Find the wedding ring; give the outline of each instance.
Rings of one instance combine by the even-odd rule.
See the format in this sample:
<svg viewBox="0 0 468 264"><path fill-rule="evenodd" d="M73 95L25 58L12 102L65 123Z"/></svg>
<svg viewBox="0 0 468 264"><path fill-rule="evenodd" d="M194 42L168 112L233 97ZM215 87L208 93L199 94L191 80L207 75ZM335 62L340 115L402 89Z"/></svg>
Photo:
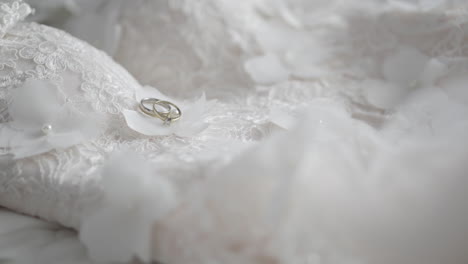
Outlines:
<svg viewBox="0 0 468 264"><path fill-rule="evenodd" d="M180 119L182 115L180 108L174 104L168 101L161 100L154 98L143 98L140 103L140 110L147 115L158 118L164 122L164 124L170 125L171 123Z"/></svg>

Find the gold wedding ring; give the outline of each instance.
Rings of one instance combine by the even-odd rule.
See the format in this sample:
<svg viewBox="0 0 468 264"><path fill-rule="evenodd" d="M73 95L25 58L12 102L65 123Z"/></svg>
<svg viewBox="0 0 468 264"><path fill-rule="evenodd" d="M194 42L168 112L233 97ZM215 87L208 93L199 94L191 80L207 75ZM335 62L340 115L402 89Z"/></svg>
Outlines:
<svg viewBox="0 0 468 264"><path fill-rule="evenodd" d="M161 100L154 98L145 98L140 101L140 110L148 116L155 117L163 121L165 125L170 125L171 123L180 119L182 115L180 108L174 104L168 101Z"/></svg>

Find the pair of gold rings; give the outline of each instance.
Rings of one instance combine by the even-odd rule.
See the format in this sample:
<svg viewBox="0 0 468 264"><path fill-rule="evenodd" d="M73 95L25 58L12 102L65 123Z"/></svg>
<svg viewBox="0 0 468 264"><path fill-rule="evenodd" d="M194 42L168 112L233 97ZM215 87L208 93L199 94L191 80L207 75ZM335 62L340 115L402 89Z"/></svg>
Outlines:
<svg viewBox="0 0 468 264"><path fill-rule="evenodd" d="M170 125L171 123L180 119L182 115L182 112L179 107L172 103L168 101L161 100L154 98L145 98L140 101L140 110L147 115L153 117L157 118L163 121L165 125Z"/></svg>

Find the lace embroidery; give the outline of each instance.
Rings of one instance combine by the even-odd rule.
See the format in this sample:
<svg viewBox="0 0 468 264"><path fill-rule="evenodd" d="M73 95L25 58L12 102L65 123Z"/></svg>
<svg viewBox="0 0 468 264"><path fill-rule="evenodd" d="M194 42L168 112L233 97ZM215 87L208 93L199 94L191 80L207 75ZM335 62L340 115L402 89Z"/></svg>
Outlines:
<svg viewBox="0 0 468 264"><path fill-rule="evenodd" d="M8 48L6 47L0 47L0 70L2 70L6 67L5 66L12 68L15 68L16 66L16 61L18 60L17 51L18 50Z"/></svg>
<svg viewBox="0 0 468 264"><path fill-rule="evenodd" d="M33 12L29 5L26 4L21 0L18 1L15 1L9 4L7 3L0 3L0 37L4 36L6 32L18 22L22 20Z"/></svg>
<svg viewBox="0 0 468 264"><path fill-rule="evenodd" d="M134 100L134 90L138 83L121 67L117 65L105 54L62 31L33 23L16 23L26 15L25 7L19 0L12 4L4 4L0 13L0 29L4 30L0 43L0 122L5 123L11 121L8 109L11 103L10 92L30 78L49 81L57 85L68 104L79 112L87 113L93 110L107 115L113 128L121 128L125 131L123 118L116 117L122 109L131 107ZM98 164L105 151L89 143L59 151L53 151L14 162L2 163L2 169L0 173L0 199L4 205L35 215L39 215L56 221L73 222L71 215L65 216L59 212L51 213L41 212L40 206L21 202L29 196L40 203L46 192L50 201L59 199L64 209L76 200L71 194L69 198L59 197L67 188L60 185L65 177L75 169L82 172L75 175L80 178L84 172ZM1 159L8 158L9 150L0 148ZM81 164L82 156L86 156L83 167L76 164ZM16 16L13 12L18 12Z"/></svg>
<svg viewBox="0 0 468 264"><path fill-rule="evenodd" d="M143 153L169 175L177 177L196 177L200 159L216 160L233 154L229 140L241 142L260 140L278 128L268 119L269 110L275 106L293 113L295 106L303 106L320 97L346 97L360 88L360 78L382 78L378 71L384 59L399 45L403 44L421 47L422 53L438 56L456 57L465 46L465 40L457 39L458 30L465 32L467 27L463 20L459 20L456 28L447 22L445 29L437 32L426 32L422 45L416 44L404 34L392 31L388 21L377 17L363 17L361 22L350 20L346 33L352 33L352 41L348 41L350 36L331 36L331 43L341 43L339 59L346 58L354 63L342 63L353 68L343 70L344 77L332 84L318 83L301 79L296 81L270 87L259 87L246 98L240 99L235 97L228 103L219 102L211 109L207 121L210 125L201 135L191 138L185 138L172 135L163 137L146 137L129 130L120 114L122 109L133 109L135 103L133 87L139 84L104 54L60 31L36 24L20 24L10 29L0 41L0 45L11 57L2 61L3 68L0 72L0 123L7 120L8 91L23 80L26 76L56 82L67 83L65 94L69 96L70 102L78 108L90 107L98 112L106 113L112 117L111 129L95 141L73 147L65 151L48 153L17 164L28 168L27 172L21 170L13 171L0 179L6 181L10 187L0 194L1 199L7 206L62 222L67 225L77 226L80 211L72 208L84 206L85 201L72 199L76 197L84 199L83 190L96 191L100 186L94 186L96 180L89 177L103 162L109 154L117 150L128 148ZM175 74L167 82L183 84L178 86L168 85L167 89L177 89L173 94L194 89L189 85L198 79L194 77ZM380 117L385 114L385 110L370 107L363 97L356 96L349 100L362 104L363 114L376 113ZM179 65L196 64L179 60L190 60L190 56L168 58L174 51L158 54L168 60L176 60L170 69ZM8 198L12 193L21 191L26 193L30 203L23 203ZM198 73L205 80L215 79L216 71L200 69ZM249 87L242 77L240 83L235 83L234 87ZM46 199L51 207L57 204L57 209L39 205ZM197 48L195 35L193 40L193 53ZM238 54L230 59L237 65ZM173 34L172 23L166 32ZM208 86L222 86L214 82ZM62 216L59 212L75 215ZM447 41L447 36L457 41ZM17 59L10 51L16 51ZM37 201L30 197L41 197ZM132 56L133 63L139 63ZM343 86L341 90L332 87ZM189 49L184 46L180 50ZM166 70L160 70L162 75ZM31 182L25 185L23 181Z"/></svg>
<svg viewBox="0 0 468 264"><path fill-rule="evenodd" d="M85 82L81 85L81 90L85 92L85 98L94 104L95 109L100 112L105 112L114 114L118 114L122 111L118 101L117 95L121 93L120 86L107 76L97 73L89 72L84 75Z"/></svg>
<svg viewBox="0 0 468 264"><path fill-rule="evenodd" d="M114 63L102 52L94 51L86 55L87 60L83 60L83 52L88 49L84 43L75 39L66 33L44 26L32 23L20 25L10 30L4 38L0 40L3 50L9 56L0 61L0 67L17 69L15 63L21 60L29 61L36 66L24 69L28 76L36 78L49 80L57 84L63 84L62 73L70 72L78 74L78 78L81 83L81 90L84 94L63 91L64 94L68 94L72 102L83 102L81 97L92 103L94 109L100 112L112 114L118 114L123 107L127 107L130 100L133 96L133 92L129 88L138 84L122 69L116 70L108 66Z"/></svg>

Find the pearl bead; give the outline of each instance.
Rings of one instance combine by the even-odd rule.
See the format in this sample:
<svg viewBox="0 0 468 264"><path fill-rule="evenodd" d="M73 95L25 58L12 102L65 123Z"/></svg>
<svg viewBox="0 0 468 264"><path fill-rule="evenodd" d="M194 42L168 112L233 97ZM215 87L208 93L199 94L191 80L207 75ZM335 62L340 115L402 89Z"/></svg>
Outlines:
<svg viewBox="0 0 468 264"><path fill-rule="evenodd" d="M45 124L41 129L44 134L46 134L46 135L51 133L53 128L52 125L48 124Z"/></svg>

